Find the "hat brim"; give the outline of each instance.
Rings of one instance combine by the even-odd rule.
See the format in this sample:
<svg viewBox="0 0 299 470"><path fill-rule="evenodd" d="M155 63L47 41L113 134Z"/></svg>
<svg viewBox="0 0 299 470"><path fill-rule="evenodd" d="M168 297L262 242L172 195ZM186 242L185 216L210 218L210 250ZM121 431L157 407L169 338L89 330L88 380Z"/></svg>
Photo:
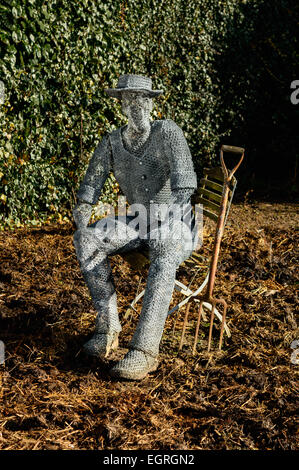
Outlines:
<svg viewBox="0 0 299 470"><path fill-rule="evenodd" d="M163 94L163 90L151 90L136 88L126 88L120 89L122 88L117 89L113 89L109 88L104 90L109 96L117 98L121 98L121 94L124 92L138 92L146 94L149 97L153 98Z"/></svg>

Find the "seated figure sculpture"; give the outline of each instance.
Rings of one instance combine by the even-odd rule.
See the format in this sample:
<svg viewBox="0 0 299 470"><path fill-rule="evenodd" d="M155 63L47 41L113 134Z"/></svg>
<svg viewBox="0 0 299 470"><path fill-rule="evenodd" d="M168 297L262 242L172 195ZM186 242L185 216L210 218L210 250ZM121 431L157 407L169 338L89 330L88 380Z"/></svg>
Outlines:
<svg viewBox="0 0 299 470"><path fill-rule="evenodd" d="M78 201L73 213L77 229L74 235L74 243L82 274L90 292L97 314L94 336L83 346L87 353L102 359L118 346L118 338L121 328L118 315L116 294L108 256L142 248L148 249L150 262L144 299L139 320L127 353L110 371L111 376L139 381L157 368L159 347L174 287L176 271L180 264L190 256L197 243L197 233L190 198L197 186L197 181L190 152L182 130L171 120L151 120L152 98L162 94L163 90L153 90L151 78L132 74L119 77L117 88L104 90L111 96L121 100L122 112L129 118L126 125L106 135L96 149L89 163L88 169L77 193ZM117 216L109 230L104 230L103 219L88 226L93 205L97 203L103 186L111 170L130 205L142 204L146 214L146 229L141 235L140 224L132 224L132 216ZM176 206L181 208L180 216L174 211L158 210Z"/></svg>

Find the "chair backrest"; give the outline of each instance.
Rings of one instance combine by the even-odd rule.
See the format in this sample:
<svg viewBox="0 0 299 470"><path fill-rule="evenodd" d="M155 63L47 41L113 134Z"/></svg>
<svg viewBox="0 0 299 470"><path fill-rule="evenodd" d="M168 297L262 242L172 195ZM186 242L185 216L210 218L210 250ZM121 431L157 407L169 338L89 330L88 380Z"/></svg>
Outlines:
<svg viewBox="0 0 299 470"><path fill-rule="evenodd" d="M208 169L206 167L203 172L203 177L200 181L200 184L193 198L193 202L198 204L199 203L203 205L203 214L217 223L220 211L220 207L223 189L224 175L221 167L216 167ZM231 181L226 212L225 221L226 222L229 212L237 182L236 178L234 176Z"/></svg>

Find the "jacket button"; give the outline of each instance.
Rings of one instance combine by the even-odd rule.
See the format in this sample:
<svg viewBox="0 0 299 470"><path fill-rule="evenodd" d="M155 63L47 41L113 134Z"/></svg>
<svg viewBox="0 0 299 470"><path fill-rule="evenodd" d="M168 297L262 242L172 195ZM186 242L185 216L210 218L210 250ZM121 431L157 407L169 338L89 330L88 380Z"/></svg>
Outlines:
<svg viewBox="0 0 299 470"><path fill-rule="evenodd" d="M146 179L146 175L142 175L141 177L144 181Z"/></svg>
<svg viewBox="0 0 299 470"><path fill-rule="evenodd" d="M145 191L148 192L150 190L147 188L145 188Z"/></svg>

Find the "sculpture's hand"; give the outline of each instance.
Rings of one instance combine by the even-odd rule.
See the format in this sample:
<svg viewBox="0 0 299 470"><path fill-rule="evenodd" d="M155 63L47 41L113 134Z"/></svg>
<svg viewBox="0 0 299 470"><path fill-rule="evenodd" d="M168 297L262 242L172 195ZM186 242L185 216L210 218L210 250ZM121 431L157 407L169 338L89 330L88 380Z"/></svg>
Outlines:
<svg viewBox="0 0 299 470"><path fill-rule="evenodd" d="M74 219L77 229L79 229L86 228L89 222L91 215L92 209L92 205L88 203L83 202L79 202L75 207L73 210L73 215Z"/></svg>
<svg viewBox="0 0 299 470"><path fill-rule="evenodd" d="M157 205L157 207L155 211L154 212L154 216L155 220L161 224L168 224L173 222L173 216L172 207L171 205L167 206L166 204L160 204L162 205Z"/></svg>
<svg viewBox="0 0 299 470"><path fill-rule="evenodd" d="M172 198L168 208L166 204L156 205L154 212L154 216L156 220L165 223L172 225L175 219L181 220L182 214L183 216L184 206L190 202L190 198L195 189L184 188L180 188L172 191Z"/></svg>
<svg viewBox="0 0 299 470"><path fill-rule="evenodd" d="M190 198L194 191L194 189L192 188L181 188L174 190L172 194L172 203L175 204L181 205L186 204L189 202Z"/></svg>
<svg viewBox="0 0 299 470"><path fill-rule="evenodd" d="M175 223L181 221L183 216L186 222L188 222L191 216L191 212L190 198L195 189L191 188L180 188L172 191L172 198L170 203L168 206L165 204L158 204L154 206L153 215L155 221L159 223L159 230L166 230L170 229L170 232L173 228Z"/></svg>

